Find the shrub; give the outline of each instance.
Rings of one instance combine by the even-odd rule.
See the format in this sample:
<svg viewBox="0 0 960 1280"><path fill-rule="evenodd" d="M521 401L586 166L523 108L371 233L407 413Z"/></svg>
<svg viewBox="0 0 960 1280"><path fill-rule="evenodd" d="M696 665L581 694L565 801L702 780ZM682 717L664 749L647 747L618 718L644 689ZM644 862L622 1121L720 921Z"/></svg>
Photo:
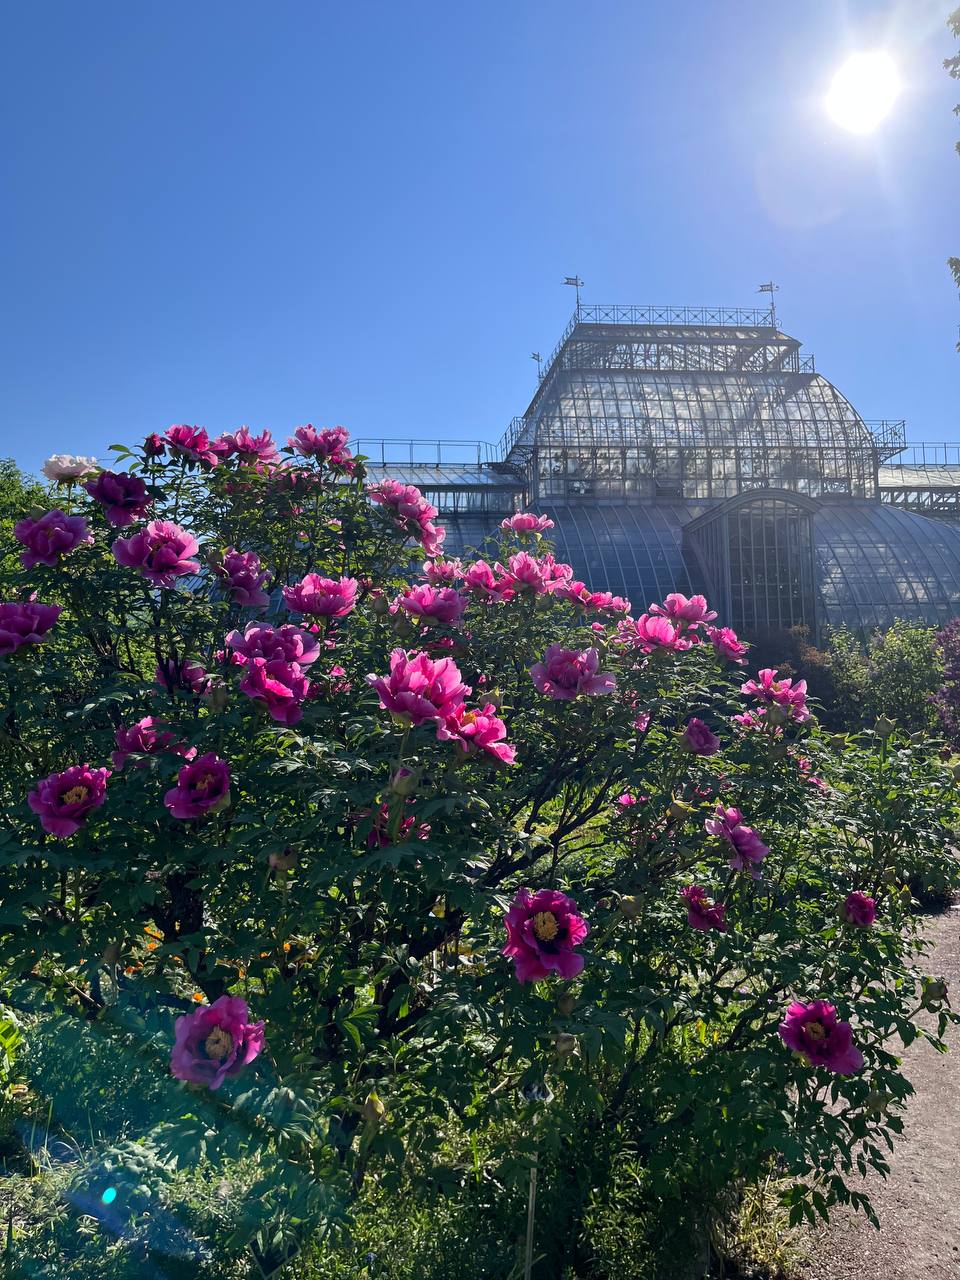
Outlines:
<svg viewBox="0 0 960 1280"><path fill-rule="evenodd" d="M305 1246L338 1249L354 1208L386 1201L426 1213L441 1196L476 1239L504 1239L502 1276L514 1268L532 1156L541 1168L540 1275L607 1276L626 1238L637 1243L636 1275L657 1274L654 1257L670 1255L679 1271L704 1248L711 1205L777 1160L794 1221L848 1202L868 1210L858 1176L884 1164L909 1088L889 1039L929 1035L912 1021L921 1004L941 1000L918 966L923 948L903 885L913 875L957 878L945 841L956 815L956 784L929 747L881 729L834 747L816 731L802 684L765 669L745 681L741 646L699 599L674 595L633 619L625 602L574 583L531 521L510 522L471 564L443 560L435 512L410 485L370 484L342 434L300 429L285 450L245 430L213 441L197 428L177 427L116 458L127 471L61 478L43 517L26 513L14 530L29 567L6 575L9 651L1 661L4 831L0 835L0 974L17 1008L73 1014L129 1072L131 1125L113 1082L105 1094L104 1140L91 1141L71 1183L76 1209L136 1258L165 1249L149 1206L168 1202L177 1167L256 1168L226 1235L216 1228L219 1264L277 1270ZM96 1096L98 1071L82 1037L67 1038L78 1089ZM848 924L843 907L854 891L874 901L874 923ZM92 1193L110 1175L119 1194L108 1212Z"/></svg>

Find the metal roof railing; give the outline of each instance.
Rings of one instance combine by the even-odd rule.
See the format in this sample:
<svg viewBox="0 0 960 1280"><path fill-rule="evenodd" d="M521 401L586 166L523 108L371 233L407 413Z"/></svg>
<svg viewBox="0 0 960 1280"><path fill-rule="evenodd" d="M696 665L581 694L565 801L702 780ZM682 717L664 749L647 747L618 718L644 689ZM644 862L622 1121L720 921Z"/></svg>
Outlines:
<svg viewBox="0 0 960 1280"><path fill-rule="evenodd" d="M375 465L386 466L392 464L423 465L489 465L503 457L488 441L429 439L399 439L360 438L353 442L356 452L364 455Z"/></svg>

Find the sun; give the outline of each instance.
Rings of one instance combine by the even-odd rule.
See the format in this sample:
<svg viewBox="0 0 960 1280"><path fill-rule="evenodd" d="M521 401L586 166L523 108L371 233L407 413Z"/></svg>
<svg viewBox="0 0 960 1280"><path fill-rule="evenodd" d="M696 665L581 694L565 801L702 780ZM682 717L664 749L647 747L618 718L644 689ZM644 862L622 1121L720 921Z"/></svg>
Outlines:
<svg viewBox="0 0 960 1280"><path fill-rule="evenodd" d="M835 74L825 100L826 110L834 121L851 132L858 134L869 134L890 114L901 90L901 82L896 64L889 54L883 51L853 53Z"/></svg>

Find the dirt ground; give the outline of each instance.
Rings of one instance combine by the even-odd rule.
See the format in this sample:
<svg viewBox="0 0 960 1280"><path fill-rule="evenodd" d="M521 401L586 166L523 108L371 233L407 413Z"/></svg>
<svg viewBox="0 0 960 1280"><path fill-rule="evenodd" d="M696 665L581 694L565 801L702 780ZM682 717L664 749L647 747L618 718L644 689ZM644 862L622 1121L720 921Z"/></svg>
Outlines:
<svg viewBox="0 0 960 1280"><path fill-rule="evenodd" d="M917 1092L909 1104L903 1137L892 1155L889 1179L871 1178L867 1189L882 1224L879 1233L862 1216L837 1211L802 1273L807 1280L960 1280L960 1033L951 1027L947 1033L952 1052L941 1056L922 1041L905 1050L906 1071ZM929 972L947 979L954 1009L960 1005L960 908L930 916L928 937L936 945L927 962Z"/></svg>

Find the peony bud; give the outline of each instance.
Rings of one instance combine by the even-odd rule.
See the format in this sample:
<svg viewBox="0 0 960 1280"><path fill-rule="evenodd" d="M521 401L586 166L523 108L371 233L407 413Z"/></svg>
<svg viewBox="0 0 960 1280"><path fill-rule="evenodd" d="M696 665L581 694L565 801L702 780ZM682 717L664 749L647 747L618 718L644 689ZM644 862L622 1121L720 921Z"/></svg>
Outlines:
<svg viewBox="0 0 960 1280"><path fill-rule="evenodd" d="M619 910L625 918L633 920L638 918L641 913L643 905L641 898L635 895L628 895L621 897L619 903Z"/></svg>
<svg viewBox="0 0 960 1280"><path fill-rule="evenodd" d="M782 727L788 721L788 714L786 710L777 704L773 704L767 708L765 718L766 722L776 727Z"/></svg>
<svg viewBox="0 0 960 1280"><path fill-rule="evenodd" d="M281 852L274 852L269 855L268 860L269 867L273 870L278 871L289 871L296 865L298 856L295 850L288 846Z"/></svg>
<svg viewBox="0 0 960 1280"><path fill-rule="evenodd" d="M372 599L371 604L371 609L374 615L379 618L383 618L389 614L389 602L385 596L380 595Z"/></svg>
<svg viewBox="0 0 960 1280"><path fill-rule="evenodd" d="M948 986L944 979L925 978L922 983L921 1003L926 1010L937 1010L941 1004L947 1000L948 992Z"/></svg>
<svg viewBox="0 0 960 1280"><path fill-rule="evenodd" d="M669 817L677 821L684 821L693 811L693 806L675 796L672 799L667 811Z"/></svg>
<svg viewBox="0 0 960 1280"><path fill-rule="evenodd" d="M960 763L958 763L953 765L951 771L953 776L956 781L960 781Z"/></svg>
<svg viewBox="0 0 960 1280"><path fill-rule="evenodd" d="M554 1038L554 1045L558 1058L568 1058L574 1051L577 1044L577 1040L575 1036L568 1033L559 1033Z"/></svg>
<svg viewBox="0 0 960 1280"><path fill-rule="evenodd" d="M206 697L207 703L211 710L218 713L225 710L229 702L229 689L225 682L217 681L210 684Z"/></svg>
<svg viewBox="0 0 960 1280"><path fill-rule="evenodd" d="M379 1123L385 1113L386 1109L384 1104L375 1091L371 1091L363 1104L362 1113L365 1120L370 1123L375 1125Z"/></svg>
<svg viewBox="0 0 960 1280"><path fill-rule="evenodd" d="M567 992L560 996L557 1001L557 1008L560 1014L564 1017L569 1017L578 1004L577 998L573 993Z"/></svg>
<svg viewBox="0 0 960 1280"><path fill-rule="evenodd" d="M405 766L401 766L394 772L389 784L391 792L400 797L409 797L416 792L420 779L420 771L410 769Z"/></svg>
<svg viewBox="0 0 960 1280"><path fill-rule="evenodd" d="M896 722L884 716L880 716L875 722L874 731L880 738L886 740L893 734L896 728Z"/></svg>

